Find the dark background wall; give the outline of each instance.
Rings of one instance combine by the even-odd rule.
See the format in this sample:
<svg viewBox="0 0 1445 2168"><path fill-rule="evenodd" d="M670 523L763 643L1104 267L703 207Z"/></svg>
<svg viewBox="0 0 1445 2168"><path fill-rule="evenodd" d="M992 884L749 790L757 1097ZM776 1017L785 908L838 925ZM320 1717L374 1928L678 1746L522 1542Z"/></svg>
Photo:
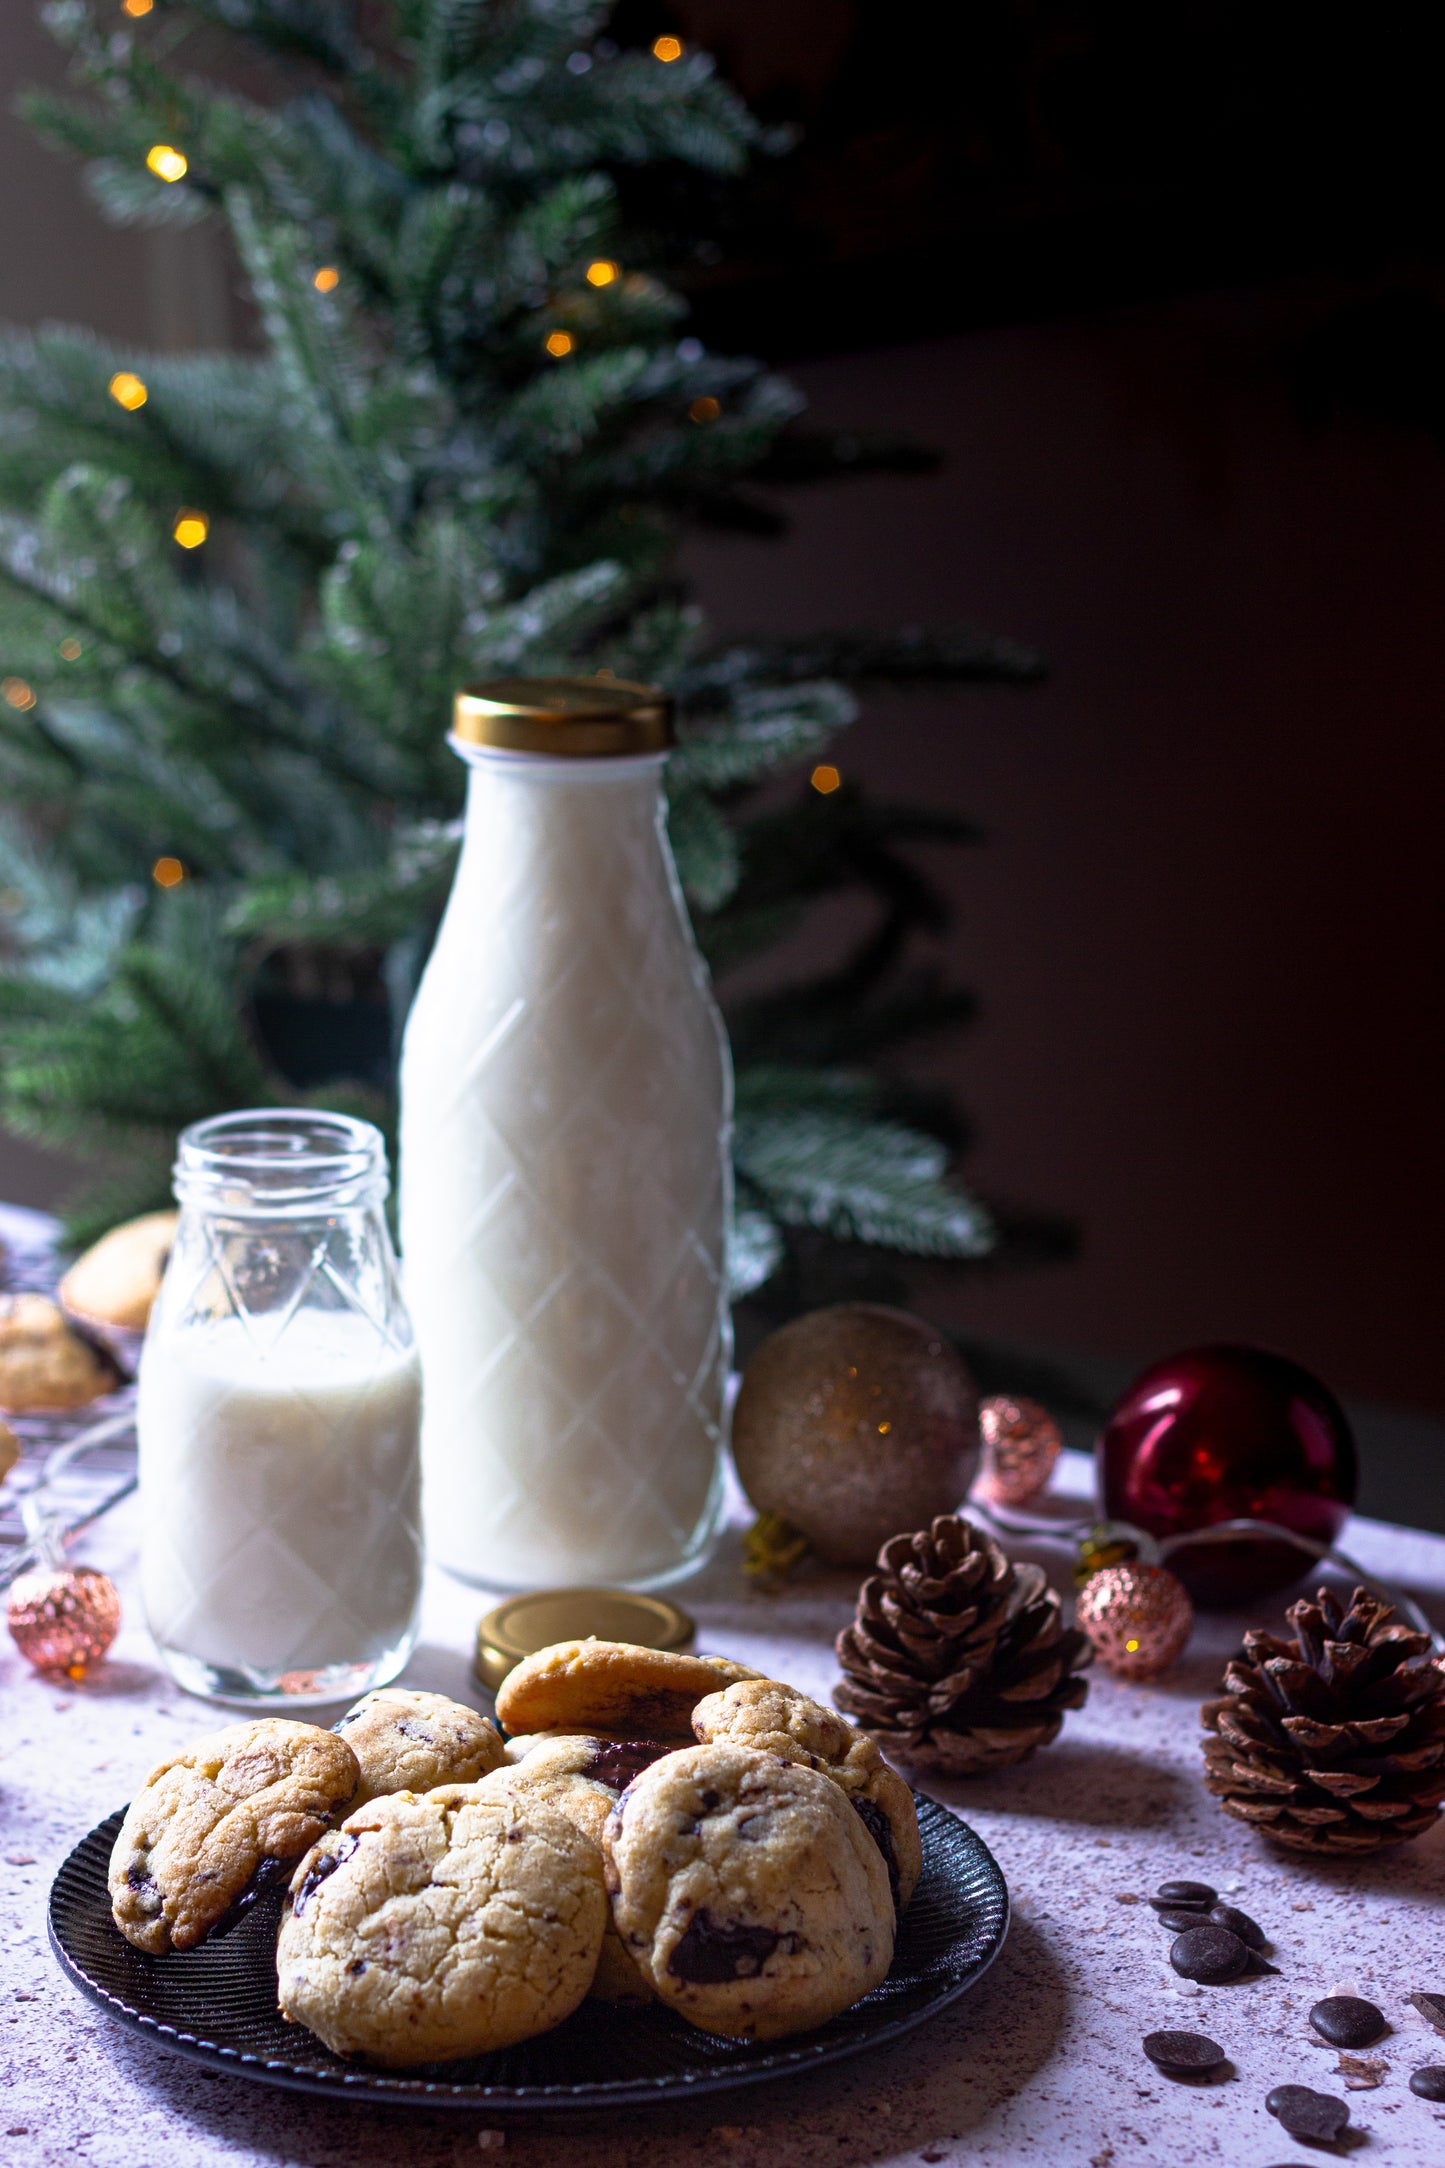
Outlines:
<svg viewBox="0 0 1445 2168"><path fill-rule="evenodd" d="M1385 248L1353 234L1346 259L1242 157L1223 196L1157 125L1121 174L1061 125L1058 44L996 61L993 132L971 119L970 155L892 192L888 218L862 218L878 173L911 172L895 101L869 135L837 87L850 36L879 31L869 7L829 10L828 76L801 0L795 6L675 9L728 40L735 65L774 106L828 121L829 187L813 167L801 261L828 308L784 304L775 265L699 273L699 304L723 332L777 333L822 420L910 431L947 455L939 475L880 479L796 496L787 540L696 542L689 562L710 613L730 630L974 618L1043 648L1053 676L1038 690L874 700L838 758L870 784L967 808L989 827L988 846L940 867L959 908L947 958L982 996L975 1031L931 1060L957 1082L977 1125L967 1175L990 1195L1075 1216L1083 1237L1077 1261L1024 1273L964 1277L936 1301L975 1332L1127 1362L1194 1339L1235 1334L1280 1345L1356 1396L1445 1412L1439 1118L1441 578L1445 554L1438 280L1419 235L1396 219ZM57 314L155 344L222 342L239 316L206 238L116 236L91 217L73 171L0 119L0 314L22 323ZM54 70L28 0L0 12L0 87ZM46 1202L65 1170L0 1140L0 1194ZM1060 10L961 9L964 31L1005 23ZM1086 11L1074 69L1086 93L1101 11ZM953 143L928 92L919 141ZM1249 176L1270 217L1247 218ZM1160 250L1172 202L1178 250Z"/></svg>
<svg viewBox="0 0 1445 2168"><path fill-rule="evenodd" d="M1350 1391L1432 1408L1445 1405L1439 1309L1440 1107L1440 579L1445 567L1445 461L1435 443L1367 427L1306 428L1291 407L1280 355L1330 297L1276 292L1226 295L1053 325L997 330L808 365L802 373L819 416L907 425L949 452L941 478L867 481L805 497L786 543L713 542L692 552L704 597L728 626L927 621L967 612L1043 647L1053 674L1041 690L874 701L839 761L877 788L938 798L979 814L988 845L945 864L958 912L950 959L980 989L980 1023L944 1060L978 1122L969 1176L994 1196L1076 1215L1083 1239L1076 1263L967 1282L955 1300L971 1329L1128 1356L1216 1335L1256 1338L1293 1352Z"/></svg>

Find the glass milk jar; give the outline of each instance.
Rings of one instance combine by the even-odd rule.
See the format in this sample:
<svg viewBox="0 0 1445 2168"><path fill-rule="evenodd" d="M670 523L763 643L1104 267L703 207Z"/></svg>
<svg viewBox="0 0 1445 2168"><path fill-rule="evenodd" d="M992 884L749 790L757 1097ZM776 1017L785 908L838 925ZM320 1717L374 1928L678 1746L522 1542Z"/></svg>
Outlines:
<svg viewBox="0 0 1445 2168"><path fill-rule="evenodd" d="M257 1110L218 1116L182 1133L175 1173L180 1224L140 1360L137 1420L142 1521L142 1589L149 1626L168 1670L185 1689L212 1697L288 1706L352 1696L395 1677L412 1647L421 1582L418 1362L382 1208L388 1185L383 1138L370 1124L323 1112Z"/></svg>
<svg viewBox="0 0 1445 2168"><path fill-rule="evenodd" d="M458 695L452 744L470 768L464 844L450 900L406 1029L401 1072L401 1219L403 1270L423 1365L426 1535L432 1556L465 1580L504 1588L604 1582L651 1586L688 1570L708 1548L720 1510L724 1388L732 1350L724 1251L730 1204L731 1068L724 1031L694 942L667 839L662 786L672 715L663 695L612 680L508 680Z"/></svg>

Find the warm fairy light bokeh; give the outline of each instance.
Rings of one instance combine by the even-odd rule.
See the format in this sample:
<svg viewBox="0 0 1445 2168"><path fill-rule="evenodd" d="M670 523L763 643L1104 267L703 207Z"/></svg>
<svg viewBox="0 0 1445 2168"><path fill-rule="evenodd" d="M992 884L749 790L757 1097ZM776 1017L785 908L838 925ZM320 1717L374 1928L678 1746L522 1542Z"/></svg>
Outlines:
<svg viewBox="0 0 1445 2168"><path fill-rule="evenodd" d="M169 183L178 182L188 171L188 161L182 152L169 144L154 144L146 154L146 165L153 174Z"/></svg>
<svg viewBox="0 0 1445 2168"><path fill-rule="evenodd" d="M133 19L138 19L147 15L153 10L154 0L121 0L122 12Z"/></svg>
<svg viewBox="0 0 1445 2168"><path fill-rule="evenodd" d="M561 358L571 353L575 344L571 334L561 330L555 330L547 336L545 343L546 351L554 358Z"/></svg>
<svg viewBox="0 0 1445 2168"><path fill-rule="evenodd" d="M117 371L110 379L108 386L109 396L128 411L135 411L144 405L148 398L148 389L144 381L132 371Z"/></svg>
<svg viewBox="0 0 1445 2168"><path fill-rule="evenodd" d="M174 856L162 855L153 863L151 877L155 884L164 889L174 888L186 879L186 870L182 862Z"/></svg>
<svg viewBox="0 0 1445 2168"><path fill-rule="evenodd" d="M206 541L209 530L208 516L201 512L186 507L178 514L172 530L173 538L180 547L188 550L197 548Z"/></svg>
<svg viewBox="0 0 1445 2168"><path fill-rule="evenodd" d="M60 642L58 652L61 659L68 661L75 661L81 658L83 651L82 643L71 635Z"/></svg>
<svg viewBox="0 0 1445 2168"><path fill-rule="evenodd" d="M701 395L692 402L689 409L690 418L696 423L705 423L717 419L721 411L720 402L712 395Z"/></svg>
<svg viewBox="0 0 1445 2168"><path fill-rule="evenodd" d="M27 681L17 676L6 676L0 683L0 694L11 707L23 711L36 706L36 695Z"/></svg>
<svg viewBox="0 0 1445 2168"><path fill-rule="evenodd" d="M608 259L598 259L588 265L585 273L588 282L595 287L601 288L615 282L619 275L619 266L615 261Z"/></svg>
<svg viewBox="0 0 1445 2168"><path fill-rule="evenodd" d="M842 779L838 768L830 764L818 764L812 771L810 781L814 790L824 795L832 793L840 787Z"/></svg>
<svg viewBox="0 0 1445 2168"><path fill-rule="evenodd" d="M682 56L684 49L682 41L673 35L662 35L655 40L652 47L652 54L660 61L666 63L674 62Z"/></svg>
<svg viewBox="0 0 1445 2168"><path fill-rule="evenodd" d="M315 271L312 281L313 285L320 293L329 293L335 290L339 283L340 275L338 268L330 265L324 265Z"/></svg>

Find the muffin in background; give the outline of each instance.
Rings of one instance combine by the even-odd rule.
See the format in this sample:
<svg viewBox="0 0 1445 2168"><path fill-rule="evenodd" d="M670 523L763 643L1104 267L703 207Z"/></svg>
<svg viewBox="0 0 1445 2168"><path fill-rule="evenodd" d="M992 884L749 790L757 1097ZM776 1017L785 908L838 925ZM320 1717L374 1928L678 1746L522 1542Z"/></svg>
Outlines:
<svg viewBox="0 0 1445 2168"><path fill-rule="evenodd" d="M112 1228L76 1260L62 1278L57 1291L62 1308L110 1352L124 1371L133 1368L175 1237L178 1215L174 1210L147 1214Z"/></svg>

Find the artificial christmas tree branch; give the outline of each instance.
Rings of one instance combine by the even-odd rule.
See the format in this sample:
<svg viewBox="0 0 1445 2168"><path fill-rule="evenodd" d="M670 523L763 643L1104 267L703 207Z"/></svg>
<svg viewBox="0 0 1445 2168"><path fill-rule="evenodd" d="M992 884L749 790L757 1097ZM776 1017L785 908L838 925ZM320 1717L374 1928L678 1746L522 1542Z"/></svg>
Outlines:
<svg viewBox="0 0 1445 2168"><path fill-rule="evenodd" d="M30 98L31 119L86 166L95 200L119 223L221 225L256 309L259 352L152 357L67 329L0 337L0 891L0 1117L25 1134L87 1153L105 1176L83 1218L163 1200L174 1129L231 1105L317 1096L389 1110L339 1053L325 1077L300 1076L286 1016L321 1001L324 1043L342 1044L343 1007L314 993L335 979L391 1001L366 1076L385 1070L452 874L463 779L444 738L455 686L485 676L605 670L666 685L680 709L669 816L683 888L716 973L756 959L836 897L864 896L873 920L842 958L780 996L724 997L739 1058L737 1289L820 1269L820 1243L973 1258L993 1241L989 1215L957 1187L948 1159L959 1118L896 1086L882 1066L967 1012L968 998L919 966L913 943L943 927L944 901L911 859L915 843L973 840L969 823L807 781L856 718L855 685L1030 682L1037 658L970 629L715 642L678 581L677 544L696 525L778 526L784 484L920 461L896 441L803 428L798 391L754 359L709 353L688 331L663 236L670 178L688 169L722 188L774 142L700 52L632 46L585 0L161 0L141 18L118 22L112 0L53 0L43 17L72 57L73 94Z"/></svg>

